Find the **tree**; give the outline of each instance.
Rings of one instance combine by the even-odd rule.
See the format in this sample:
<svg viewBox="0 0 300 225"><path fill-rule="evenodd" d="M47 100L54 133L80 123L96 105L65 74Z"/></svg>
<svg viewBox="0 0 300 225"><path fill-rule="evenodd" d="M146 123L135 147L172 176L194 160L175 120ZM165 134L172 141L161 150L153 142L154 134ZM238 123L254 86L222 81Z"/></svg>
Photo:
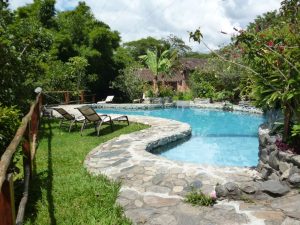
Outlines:
<svg viewBox="0 0 300 225"><path fill-rule="evenodd" d="M158 94L158 75L161 74L161 75L169 73L170 70L177 56L177 55L175 51L167 50L163 51L160 56L157 50L153 51L148 50L146 55L139 56L146 64L153 74L153 90L155 94Z"/></svg>
<svg viewBox="0 0 300 225"><path fill-rule="evenodd" d="M144 55L146 55L148 50L153 51L157 50L158 52L158 54L164 51L165 50L170 48L170 47L167 42L163 40L159 40L152 37L146 37L148 38L143 38L138 40L125 43L124 44L124 48L125 48L129 51L133 58L137 61L139 60L139 56Z"/></svg>
<svg viewBox="0 0 300 225"><path fill-rule="evenodd" d="M169 49L177 51L179 57L184 57L189 53L192 51L191 47L185 44L185 42L180 38L176 36L171 34L165 39L162 40L166 42L166 46L168 46L168 50Z"/></svg>
<svg viewBox="0 0 300 225"><path fill-rule="evenodd" d="M138 70L142 67L138 64L134 63L133 65L127 67L121 71L120 75L116 77L116 79L112 82L112 86L121 92L123 100L132 102L135 99L140 99L143 93L144 82L137 76Z"/></svg>

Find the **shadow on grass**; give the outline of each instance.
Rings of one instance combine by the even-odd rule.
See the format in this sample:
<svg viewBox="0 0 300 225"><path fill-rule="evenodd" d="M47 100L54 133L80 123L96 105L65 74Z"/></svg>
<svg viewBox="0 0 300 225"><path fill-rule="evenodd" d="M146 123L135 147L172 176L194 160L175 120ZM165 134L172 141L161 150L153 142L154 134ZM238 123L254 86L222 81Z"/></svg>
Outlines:
<svg viewBox="0 0 300 225"><path fill-rule="evenodd" d="M25 218L32 223L34 223L36 219L38 211L38 207L37 203L42 197L42 190L46 190L48 206L48 210L50 222L51 225L57 225L56 220L54 212L54 206L52 193L53 183L53 174L52 151L52 144L51 146L53 135L52 126L52 122L49 120L43 120L40 134L40 138L47 139L47 169L38 173L33 175L33 178L30 185L30 190L31 188L30 195L28 205Z"/></svg>
<svg viewBox="0 0 300 225"><path fill-rule="evenodd" d="M123 122L118 122L120 123L115 123L113 126L113 130L110 129L112 128L108 125L102 125L100 131L99 136L106 135L110 134L119 130L127 126L127 123ZM87 129L83 131L83 135L93 136L97 136L97 133L95 129Z"/></svg>

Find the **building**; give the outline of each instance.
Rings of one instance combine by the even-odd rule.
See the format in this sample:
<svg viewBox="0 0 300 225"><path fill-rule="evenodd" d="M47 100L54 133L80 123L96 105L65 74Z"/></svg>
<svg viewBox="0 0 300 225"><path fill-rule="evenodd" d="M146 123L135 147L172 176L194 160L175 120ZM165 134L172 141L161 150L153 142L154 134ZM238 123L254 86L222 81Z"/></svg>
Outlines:
<svg viewBox="0 0 300 225"><path fill-rule="evenodd" d="M189 89L188 84L188 80L190 73L191 73L197 69L202 69L205 65L207 61L206 59L190 58L183 58L179 60L179 64L174 71L169 76L160 74L158 77L158 83L160 84L164 82L166 86L167 85L173 87L174 90L183 92ZM137 76L138 76L144 81L150 83L148 84L152 84L154 76L152 72L148 69L146 68L142 68L137 71Z"/></svg>

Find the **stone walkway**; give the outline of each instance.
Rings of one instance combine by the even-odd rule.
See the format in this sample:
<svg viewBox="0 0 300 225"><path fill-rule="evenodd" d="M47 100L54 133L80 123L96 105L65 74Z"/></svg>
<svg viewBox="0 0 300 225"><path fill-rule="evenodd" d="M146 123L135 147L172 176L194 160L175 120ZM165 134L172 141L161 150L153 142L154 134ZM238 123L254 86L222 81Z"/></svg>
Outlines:
<svg viewBox="0 0 300 225"><path fill-rule="evenodd" d="M251 203L245 203L241 201L221 201L212 207L194 207L183 202L183 198L192 186L199 188L205 193L211 193L217 183L221 184L230 181L242 184L246 184L259 177L256 171L248 168L201 166L187 163L176 162L150 153L152 149L191 135L191 129L189 125L177 121L158 118L138 116L129 116L130 121L147 124L151 126L147 129L118 137L99 146L90 152L86 158L85 165L88 171L93 174L104 174L112 179L122 181L122 187L118 201L120 205L124 207L125 213L135 224L164 225L182 225L213 224L232 225L237 224L300 225L300 196L297 191L281 198L272 198L266 195L260 196L261 200Z"/></svg>

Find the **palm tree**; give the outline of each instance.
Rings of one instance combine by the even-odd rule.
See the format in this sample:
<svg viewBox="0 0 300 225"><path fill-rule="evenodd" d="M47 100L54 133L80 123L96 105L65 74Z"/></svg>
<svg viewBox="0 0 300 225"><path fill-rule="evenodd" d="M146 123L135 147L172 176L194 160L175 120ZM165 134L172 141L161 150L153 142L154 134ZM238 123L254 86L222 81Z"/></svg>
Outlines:
<svg viewBox="0 0 300 225"><path fill-rule="evenodd" d="M139 57L140 58L144 61L153 74L154 75L153 80L153 90L155 94L158 94L158 76L160 73L163 77L165 74L169 74L169 73L171 69L174 64L174 62L177 57L177 53L176 51L166 50L162 52L163 53L159 55L157 50L152 51L148 50L147 49L147 54ZM164 78L163 80L163 86L164 84Z"/></svg>

